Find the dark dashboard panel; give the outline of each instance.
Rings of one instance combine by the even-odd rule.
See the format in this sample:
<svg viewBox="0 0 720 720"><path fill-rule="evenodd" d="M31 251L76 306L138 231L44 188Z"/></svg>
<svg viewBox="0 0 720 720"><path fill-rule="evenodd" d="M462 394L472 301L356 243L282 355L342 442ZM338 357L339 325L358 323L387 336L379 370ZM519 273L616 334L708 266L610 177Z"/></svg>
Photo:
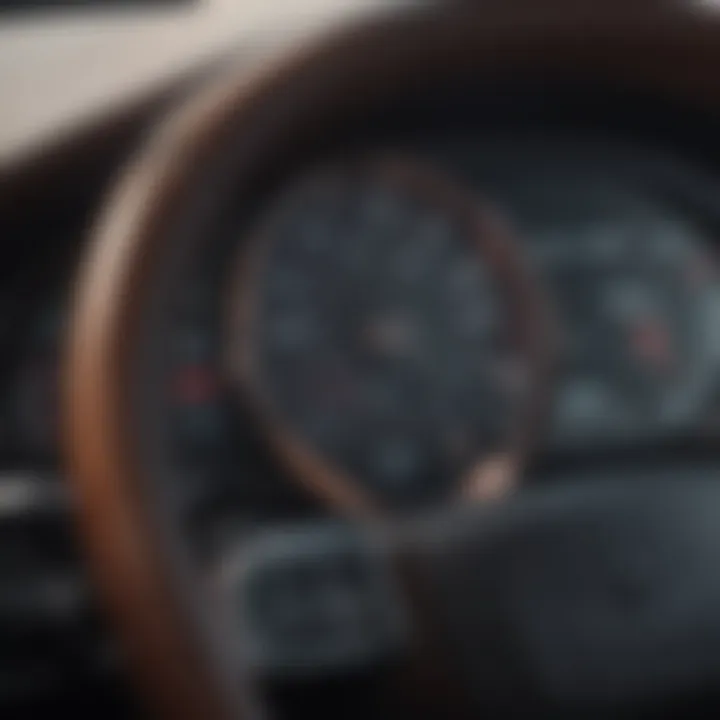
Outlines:
<svg viewBox="0 0 720 720"><path fill-rule="evenodd" d="M688 455L713 456L717 427L720 380L720 345L715 327L720 315L720 279L717 262L720 209L717 179L707 168L680 153L595 132L512 132L489 130L483 133L430 137L402 144L402 153L437 168L481 198L490 200L513 226L516 244L549 298L555 326L556 375L550 389L551 413L545 431L532 448L530 467L576 467L601 460L619 467L631 456L663 454L670 460ZM251 422L225 380L227 358L225 354L229 266L242 242L252 242L255 220L239 220L235 214L207 250L203 266L195 265L186 277L163 345L174 349L166 359L169 442L180 487L187 484L193 497L236 497L222 506L259 507L252 496L284 494L273 479L278 473L271 452ZM366 287L324 298L326 304L364 302L378 290L376 281L366 278ZM428 443L403 445L402 459L423 453ZM327 370L320 376L320 391L332 394ZM292 321L304 306L296 302L286 308ZM441 273L443 264L421 265L421 270ZM288 280L311 281L315 270L306 266L307 276ZM304 227L286 229L286 239L304 231ZM332 266L322 282L325 289L331 285ZM426 347L446 346L439 336ZM374 460L368 435L368 441L366 462ZM312 388L305 386L306 401L312 403ZM379 445L378 460L391 456ZM449 479L439 476L433 480L437 488ZM370 156L379 150L373 144L364 150ZM302 328L311 322L304 309ZM392 145L379 145L380 152L394 149ZM412 489L412 476L402 479ZM413 397L398 401L407 406Z"/></svg>
<svg viewBox="0 0 720 720"><path fill-rule="evenodd" d="M710 119L656 103L585 92L571 96L558 89L542 97L531 89L523 92L478 94L451 90L447 98L403 100L381 127L367 117L344 138L328 137L299 168L303 173L322 157L392 151L432 166L494 204L512 223L520 248L550 296L558 329L558 378L553 388L553 417L546 435L533 451L536 465L553 469L651 454L711 457L720 422L720 392L717 369L720 342L714 329L719 309L716 248L720 219L715 140ZM239 505L258 518L304 508L306 500L269 454L255 425L228 397L222 362L228 260L259 219L255 208L268 207L288 178L271 182L262 197L248 200L248 208L230 208L203 258L184 279L171 324L157 335L175 355L167 386L179 466L173 492L191 507L210 507L232 516ZM47 196L50 215L18 224L17 258L4 296L5 354L2 455L10 469L57 469L56 384L67 298L98 190L75 185L66 203L67 187ZM41 271L31 263L41 253L48 260Z"/></svg>
<svg viewBox="0 0 720 720"><path fill-rule="evenodd" d="M365 127L346 145L355 154L394 151L432 166L494 204L512 224L521 250L549 295L557 326L558 376L552 389L553 409L548 431L534 448L534 464L560 470L599 460L611 463L658 453L674 457L711 457L720 423L719 342L715 325L720 308L716 250L720 214L712 144L702 123L671 109L644 112L581 96L573 119L558 119L558 104L549 110L529 94L523 119L521 95L496 101L482 123L468 130L475 114L456 116L457 100L418 115L411 104L398 114L390 113L384 135ZM167 386L173 442L177 442L177 480L172 491L189 507L213 508L234 517L237 507L257 518L302 511L307 502L268 452L258 429L228 395L222 356L228 261L256 223L258 214L233 207L201 260L186 277L169 326L157 334L166 348L173 348ZM76 254L86 227L89 206L83 206L72 223L77 233L36 233L38 246L47 245L49 271L22 273L6 301L8 364L5 379L3 455L9 468L57 468L56 385L67 290L71 288ZM705 157L698 155L697 142L708 142ZM610 114L598 115L599 107L614 108ZM269 207L271 196L254 205ZM334 156L330 147L319 156Z"/></svg>

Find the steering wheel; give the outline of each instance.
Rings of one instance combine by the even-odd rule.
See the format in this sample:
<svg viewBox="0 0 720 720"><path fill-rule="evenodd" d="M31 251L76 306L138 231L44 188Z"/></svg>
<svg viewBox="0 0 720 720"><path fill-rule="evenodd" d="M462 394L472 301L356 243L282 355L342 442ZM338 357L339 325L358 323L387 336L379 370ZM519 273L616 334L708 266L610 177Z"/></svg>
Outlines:
<svg viewBox="0 0 720 720"><path fill-rule="evenodd" d="M522 491L499 503L445 507L423 517L308 523L273 531L233 548L209 581L189 551L180 523L156 486L156 468L147 453L144 348L162 292L179 265L200 255L223 198L252 199L256 188L281 175L310 146L359 114L380 107L410 84L427 91L468 78L489 84L508 75L541 84L544 78L604 84L640 93L653 92L712 113L720 103L720 19L711 10L655 4L637 10L611 3L554 10L541 2L519 11L496 5L398 12L334 35L249 77L241 69L223 73L167 122L126 170L100 218L80 278L71 329L66 398L69 464L79 498L81 526L92 566L137 677L162 717L222 718L251 716L263 710L259 679L287 662L314 672L353 662L393 657L393 715L504 716L517 712L598 713L654 708L675 697L697 697L720 680L720 484L599 485ZM278 632L263 593L273 584L291 591L300 576L304 602L294 630L321 635L312 652ZM547 382L547 357L534 382Z"/></svg>

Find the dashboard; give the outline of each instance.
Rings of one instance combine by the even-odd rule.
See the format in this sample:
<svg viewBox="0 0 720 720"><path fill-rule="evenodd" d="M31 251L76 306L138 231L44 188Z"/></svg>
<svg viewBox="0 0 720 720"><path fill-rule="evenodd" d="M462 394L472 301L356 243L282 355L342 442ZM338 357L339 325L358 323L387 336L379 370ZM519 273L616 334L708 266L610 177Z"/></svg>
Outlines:
<svg viewBox="0 0 720 720"><path fill-rule="evenodd" d="M693 459L711 463L720 426L720 284L717 237L720 226L718 179L705 164L678 152L590 133L573 135L496 132L496 136L430 138L399 149L381 145L366 152L360 165L352 160L303 170L251 217L230 217L200 263L185 277L167 328L157 334L163 346L162 401L179 478L174 490L194 512L223 505L225 496L258 495L246 508L252 516L267 504L303 508L308 499L292 485L299 466L283 462L283 448L266 431L267 419L306 445L348 483L358 486L350 496L372 495L376 504L406 510L448 500L480 459L522 450L525 483L557 475L583 461L616 464ZM2 451L6 466L58 473L58 369L74 263L66 259L38 275L31 322L17 312L26 283L5 299L6 334L14 349L5 376ZM455 208L436 188L448 184L471 213L483 208L503 223L513 257L499 262L476 247L474 235L493 234L486 226L464 228ZM534 399L532 428L523 410L538 362L521 326L532 306L513 301L516 274L526 281L521 287L544 312L529 319L548 355L542 397ZM417 176L434 181L431 197L416 192ZM392 165L414 180L388 179ZM72 259L74 238L63 252Z"/></svg>
<svg viewBox="0 0 720 720"><path fill-rule="evenodd" d="M273 182L245 207L223 207L215 234L205 240L202 258L185 264L146 328L146 353L139 360L147 450L167 496L204 540L219 529L233 537L260 523L324 514L399 515L448 503L494 500L535 483L580 482L598 472L631 480L662 469L678 468L681 476L714 473L720 424L720 369L717 178L714 165L687 145L639 134L632 123L652 123L656 108L632 116L617 102L614 118L521 120L516 103L534 103L527 95L471 131L472 119L448 130L419 112L401 129L376 138L364 128L338 152L331 146L298 164L295 171Z"/></svg>

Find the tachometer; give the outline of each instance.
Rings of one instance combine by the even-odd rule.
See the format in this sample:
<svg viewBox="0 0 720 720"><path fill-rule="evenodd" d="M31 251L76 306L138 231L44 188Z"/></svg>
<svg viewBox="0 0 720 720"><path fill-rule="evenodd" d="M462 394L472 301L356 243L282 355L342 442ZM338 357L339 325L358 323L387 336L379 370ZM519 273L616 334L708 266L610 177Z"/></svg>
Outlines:
<svg viewBox="0 0 720 720"><path fill-rule="evenodd" d="M556 430L563 440L581 439L598 434L605 438L635 438L692 425L713 386L720 349L714 327L720 300L716 265L701 231L679 216L659 217L641 205L630 214L611 221L596 220L569 233L558 233L556 238L538 238L538 250L552 259L543 263L549 286L554 289L564 332L565 378L557 401Z"/></svg>
<svg viewBox="0 0 720 720"><path fill-rule="evenodd" d="M433 172L408 163L392 161L326 170L293 188L264 221L249 250L243 250L232 285L228 353L230 372L264 420L270 438L295 474L337 503L357 508L414 504L456 493L460 484L480 495L491 495L508 482L539 413L542 380L547 369L548 342L543 301L516 253L510 234L496 213Z"/></svg>

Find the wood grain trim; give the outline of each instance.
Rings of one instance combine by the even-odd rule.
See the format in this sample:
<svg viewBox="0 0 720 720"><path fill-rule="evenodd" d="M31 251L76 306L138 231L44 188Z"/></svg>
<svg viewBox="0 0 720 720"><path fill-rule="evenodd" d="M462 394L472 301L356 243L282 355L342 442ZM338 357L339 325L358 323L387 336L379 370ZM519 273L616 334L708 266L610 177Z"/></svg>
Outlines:
<svg viewBox="0 0 720 720"><path fill-rule="evenodd" d="M609 7L555 13L539 2L539 9L522 15L497 8L483 12L445 10L415 16L410 14L345 32L248 80L244 72L222 78L161 130L153 142L124 175L96 230L94 246L82 268L69 344L66 393L68 458L80 505L80 519L94 570L110 605L139 676L164 718L225 718L238 715L241 701L226 694L220 673L202 640L202 623L191 597L194 591L181 582L160 537L157 508L152 507L143 468L138 464L128 403L129 358L134 352L145 289L157 271L158 249L203 160L220 152L231 142L241 147L242 173L251 178L253 169L277 156L278 149L335 124L369 104L377 105L409 85L426 86L460 76L480 78L527 73L581 77L609 82L627 89L660 93L701 107L716 106L719 97L720 33L717 16L702 15L697 8L667 12L658 8L641 12Z"/></svg>

